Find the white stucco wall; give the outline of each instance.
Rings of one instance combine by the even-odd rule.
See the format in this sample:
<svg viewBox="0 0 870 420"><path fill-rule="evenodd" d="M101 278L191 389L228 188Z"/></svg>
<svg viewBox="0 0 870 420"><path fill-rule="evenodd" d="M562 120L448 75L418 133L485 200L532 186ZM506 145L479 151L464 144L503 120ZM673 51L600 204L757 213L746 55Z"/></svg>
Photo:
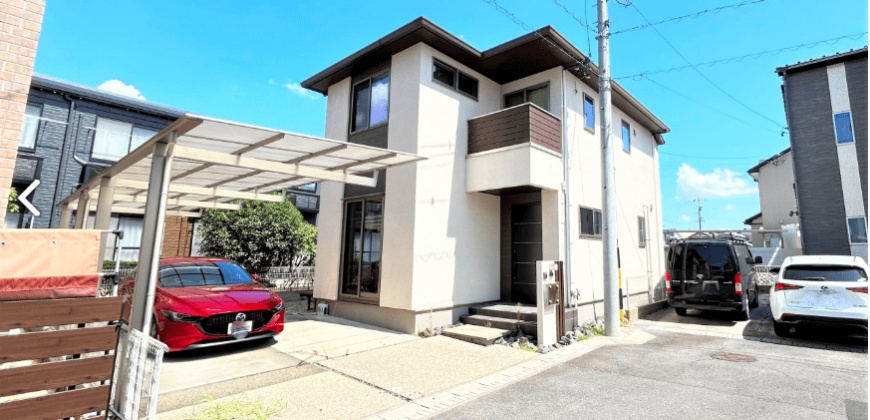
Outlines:
<svg viewBox="0 0 870 420"><path fill-rule="evenodd" d="M758 180L759 195L762 215L762 224L765 229L780 229L782 224L799 223L799 219L797 213L797 204L793 187L794 183L793 160L790 152L763 166L759 169ZM788 212L794 212L791 216Z"/></svg>
<svg viewBox="0 0 870 420"><path fill-rule="evenodd" d="M466 157L466 191L471 192L486 191L519 186L533 186L550 190L559 190L563 177L561 155L532 143L527 143L473 154Z"/></svg>

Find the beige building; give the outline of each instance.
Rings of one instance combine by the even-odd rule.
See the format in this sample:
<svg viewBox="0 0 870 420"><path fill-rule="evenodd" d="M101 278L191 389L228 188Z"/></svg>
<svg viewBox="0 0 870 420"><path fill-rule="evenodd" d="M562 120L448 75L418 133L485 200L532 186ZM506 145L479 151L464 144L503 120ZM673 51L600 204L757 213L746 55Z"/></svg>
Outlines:
<svg viewBox="0 0 870 420"><path fill-rule="evenodd" d="M379 172L377 188L362 188L327 182L321 188L315 298L329 304L331 314L407 332L457 322L485 324L482 308L494 302L535 304L534 265L537 260L568 261L566 325L602 314L603 283L601 129L597 67L550 26L482 52L421 17L304 81L301 86L328 96L326 137L417 154L427 160ZM617 222L626 305L635 306L660 298L664 266L658 148L669 128L620 86L613 84L612 106L618 203Z"/></svg>
<svg viewBox="0 0 870 420"><path fill-rule="evenodd" d="M755 247L778 247L782 245L780 234L764 234L763 230L780 230L784 225L799 224L798 208L795 193L794 172L791 149L787 148L781 152L765 160L748 170L749 174L758 184L761 212L751 217L744 222L753 229L752 242Z"/></svg>

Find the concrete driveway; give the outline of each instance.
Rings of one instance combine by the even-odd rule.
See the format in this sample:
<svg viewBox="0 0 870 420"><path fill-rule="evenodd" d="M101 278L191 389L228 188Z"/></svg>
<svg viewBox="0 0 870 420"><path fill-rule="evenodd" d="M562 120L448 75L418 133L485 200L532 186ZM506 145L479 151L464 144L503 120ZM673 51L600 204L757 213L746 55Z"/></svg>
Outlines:
<svg viewBox="0 0 870 420"><path fill-rule="evenodd" d="M769 305L769 294L763 292L759 297L759 307L751 310L749 321L739 321L733 313L693 310L689 310L686 316L678 316L673 308L667 308L644 316L634 325L653 330L679 332L693 334L713 334L725 337L737 338L798 346L820 348L845 351L867 351L868 340L866 335L849 333L835 329L804 328L793 332L792 336L784 337L777 336L773 330L772 317Z"/></svg>

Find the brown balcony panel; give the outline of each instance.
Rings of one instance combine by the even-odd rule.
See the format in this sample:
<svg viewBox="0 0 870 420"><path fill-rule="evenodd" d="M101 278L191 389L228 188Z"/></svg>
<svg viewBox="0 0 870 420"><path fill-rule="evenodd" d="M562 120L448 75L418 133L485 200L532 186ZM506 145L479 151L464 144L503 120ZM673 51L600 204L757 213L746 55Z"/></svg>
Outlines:
<svg viewBox="0 0 870 420"><path fill-rule="evenodd" d="M468 153L472 154L526 143L533 143L561 154L561 144L560 123L559 119L530 104L525 104L495 113L473 119L468 121Z"/></svg>

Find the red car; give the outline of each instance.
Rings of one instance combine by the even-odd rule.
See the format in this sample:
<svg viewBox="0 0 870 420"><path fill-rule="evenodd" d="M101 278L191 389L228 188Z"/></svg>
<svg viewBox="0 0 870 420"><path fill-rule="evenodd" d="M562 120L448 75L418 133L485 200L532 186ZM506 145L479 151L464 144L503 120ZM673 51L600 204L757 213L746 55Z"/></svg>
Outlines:
<svg viewBox="0 0 870 420"><path fill-rule="evenodd" d="M152 319L151 334L167 345L171 351L199 348L241 341L272 337L282 332L284 327L284 304L278 296L259 283L241 267L232 261L217 258L198 257L194 258L164 258L161 262ZM135 276L135 272L120 285L119 292L124 298L125 315L129 313Z"/></svg>

